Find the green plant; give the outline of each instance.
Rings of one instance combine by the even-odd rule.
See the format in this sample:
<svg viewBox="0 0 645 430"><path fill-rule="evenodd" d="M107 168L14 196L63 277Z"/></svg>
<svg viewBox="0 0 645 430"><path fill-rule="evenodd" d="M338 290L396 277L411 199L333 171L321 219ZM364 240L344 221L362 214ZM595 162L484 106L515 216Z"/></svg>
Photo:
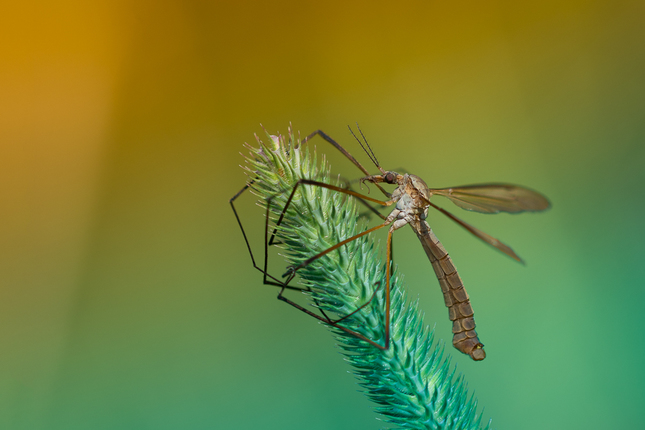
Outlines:
<svg viewBox="0 0 645 430"><path fill-rule="evenodd" d="M391 338L389 350L383 351L348 333L329 325L367 396L378 405L376 409L388 421L406 429L479 429L482 417L476 413L477 402L472 395L469 399L462 376L456 377L448 359L444 358L443 348L434 345L434 333L425 325L417 303L408 303L398 272L394 268L391 280ZM342 325L383 345L385 299L384 294L385 266L380 257L377 245L368 234L317 259L298 271L301 285L312 289L309 293L314 303L328 314L347 315L369 302L367 306L342 321ZM366 229L365 225L359 221L356 199L341 193L318 186L304 185L299 187L281 224L277 229L277 235L289 264L294 266L339 242ZM275 220L285 206L288 196L298 180L304 178L330 183L330 171L324 157L319 165L307 146L303 147L290 129L287 136L270 136L267 145L258 138L259 148L248 146L251 152L248 161L247 173L252 181L251 189L260 199L261 206L269 204L270 217Z"/></svg>

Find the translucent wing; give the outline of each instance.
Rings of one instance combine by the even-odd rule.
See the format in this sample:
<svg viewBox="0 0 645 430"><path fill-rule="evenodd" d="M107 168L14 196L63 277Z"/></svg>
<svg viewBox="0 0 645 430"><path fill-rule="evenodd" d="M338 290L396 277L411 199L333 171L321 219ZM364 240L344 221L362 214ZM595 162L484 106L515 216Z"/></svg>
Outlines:
<svg viewBox="0 0 645 430"><path fill-rule="evenodd" d="M471 185L440 189L429 189L431 194L443 196L448 198L458 206L464 209L484 213L497 213L501 212L518 213L525 211L540 211L550 208L550 203L546 197L539 193L530 189L510 184L479 184L477 185Z"/></svg>
<svg viewBox="0 0 645 430"><path fill-rule="evenodd" d="M487 244L495 248L519 262L524 264L524 261L507 245L493 237L458 218L442 208L437 206L432 203L427 202L433 207L454 221Z"/></svg>

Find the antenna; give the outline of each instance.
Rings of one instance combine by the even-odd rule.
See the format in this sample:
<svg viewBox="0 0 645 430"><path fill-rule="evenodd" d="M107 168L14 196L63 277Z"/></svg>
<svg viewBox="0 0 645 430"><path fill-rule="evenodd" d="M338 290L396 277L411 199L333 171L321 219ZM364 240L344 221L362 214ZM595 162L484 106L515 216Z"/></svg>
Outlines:
<svg viewBox="0 0 645 430"><path fill-rule="evenodd" d="M376 166L379 170L383 170L380 165L376 157L367 141L358 124L356 122L357 127L362 138L365 144L358 139L349 125L348 126L349 131L358 142L370 159Z"/></svg>

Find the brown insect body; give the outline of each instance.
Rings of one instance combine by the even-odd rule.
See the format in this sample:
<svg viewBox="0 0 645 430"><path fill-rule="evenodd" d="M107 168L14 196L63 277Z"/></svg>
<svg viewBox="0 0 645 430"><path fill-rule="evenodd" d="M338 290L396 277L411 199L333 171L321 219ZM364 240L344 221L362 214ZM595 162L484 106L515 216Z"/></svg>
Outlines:
<svg viewBox="0 0 645 430"><path fill-rule="evenodd" d="M453 347L477 361L485 359L486 354L475 330L474 313L462 281L450 257L425 220L429 207L436 209L479 239L519 262L524 262L509 246L462 220L429 200L435 195L447 198L456 205L465 210L489 214L504 213L538 212L550 208L549 200L540 193L518 185L499 183L477 184L446 188L429 188L421 178L415 175L384 171L361 132L365 144L356 138L370 159L380 171L380 175L373 175L340 145L320 129L303 139L303 143L318 135L337 149L366 175L359 181L373 183L389 200L383 201L341 187L309 179L301 179L295 184L277 221L273 233L269 236L269 203L265 220L265 250L264 269L257 265L233 202L250 184L241 189L230 201L232 207L245 239L254 267L264 274L264 283L280 287L279 299L321 321L347 333L355 336L382 350L388 350L390 345L390 284L392 260L392 235L395 230L409 224L417 235L432 265L440 285L453 327ZM388 226L386 249L384 345L381 344L339 323L367 306L375 296L376 290L370 299L345 316L334 321L321 310L322 315L316 314L287 298L283 294L286 289L312 291L308 288L300 288L289 285L298 271L317 259L359 238ZM267 250L274 242L276 232L297 190L300 186L318 186L358 198L364 203L375 203L385 207L396 205L387 217L370 207L384 222L348 238L290 268L281 280L267 273ZM378 183L396 185L396 189L390 194Z"/></svg>
<svg viewBox="0 0 645 430"><path fill-rule="evenodd" d="M418 176L409 174L401 175L395 172L387 172L381 175L373 175L363 179L373 183L383 182L398 185L391 195L390 203L396 203L396 207L385 220L384 224L391 224L390 233L406 225L410 225L417 235L432 265L443 292L445 304L448 308L450 321L453 321L453 346L462 352L469 355L475 360L483 360L486 355L482 344L479 340L475 328L474 313L462 281L450 257L425 220L430 203L431 191L423 180Z"/></svg>

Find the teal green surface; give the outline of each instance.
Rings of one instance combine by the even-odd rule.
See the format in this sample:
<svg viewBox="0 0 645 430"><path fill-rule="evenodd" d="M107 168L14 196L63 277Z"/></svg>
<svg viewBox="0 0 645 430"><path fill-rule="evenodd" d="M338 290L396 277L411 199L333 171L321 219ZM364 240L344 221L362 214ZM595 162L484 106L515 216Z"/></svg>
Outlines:
<svg viewBox="0 0 645 430"><path fill-rule="evenodd" d="M289 122L304 134L322 128L368 166L369 162L345 127L358 121L384 168L405 168L435 187L494 181L518 183L543 192L554 204L549 213L489 216L464 212L446 202L444 208L512 246L528 263L524 267L487 247L438 214L430 214L431 225L451 255L470 294L487 359L477 364L447 348L495 428L642 428L645 391L643 328L644 257L645 111L645 6L640 2L551 2L409 3L193 2L142 3L125 1L100 7L74 1L16 5L1 18L0 181L0 429L211 429L215 428L346 429L381 427L325 328L276 299L276 289L261 284L261 274L254 270L227 200L244 185L242 145L263 129L286 132ZM412 298L417 296L438 337L450 343L450 325L434 273L414 235L408 228L395 236L396 259ZM262 212L248 195L239 204L256 250L262 243ZM335 172L354 179L361 174L320 140L317 151L329 155ZM271 270L281 274L277 260Z"/></svg>

